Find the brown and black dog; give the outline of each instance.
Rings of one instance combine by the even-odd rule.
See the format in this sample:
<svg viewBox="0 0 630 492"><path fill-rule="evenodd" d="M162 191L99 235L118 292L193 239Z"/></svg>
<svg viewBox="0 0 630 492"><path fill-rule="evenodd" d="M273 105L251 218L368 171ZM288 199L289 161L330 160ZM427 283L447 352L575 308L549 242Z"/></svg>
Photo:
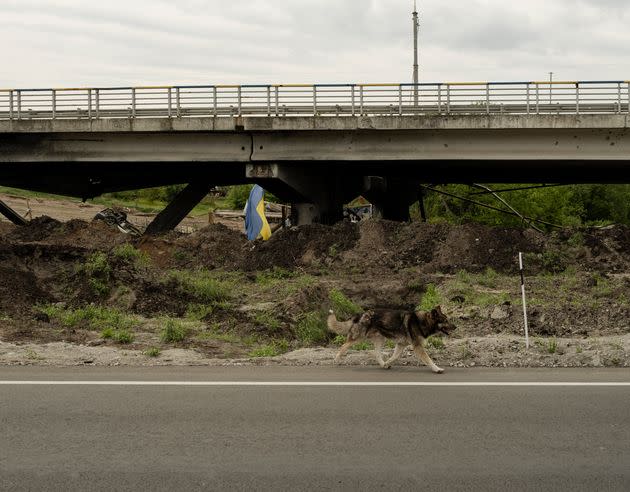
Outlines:
<svg viewBox="0 0 630 492"><path fill-rule="evenodd" d="M330 331L348 337L334 359L337 364L351 346L363 340L370 340L374 345L376 358L380 366L387 369L399 358L407 345L411 345L418 358L436 373L442 373L443 369L436 365L425 350L426 340L432 335L439 333L447 335L456 328L443 313L439 306L429 312L386 309L379 309L369 310L364 313L344 322L338 321L333 311L329 311L327 323ZM392 340L396 342L394 353L388 360L384 362L381 351L386 340Z"/></svg>

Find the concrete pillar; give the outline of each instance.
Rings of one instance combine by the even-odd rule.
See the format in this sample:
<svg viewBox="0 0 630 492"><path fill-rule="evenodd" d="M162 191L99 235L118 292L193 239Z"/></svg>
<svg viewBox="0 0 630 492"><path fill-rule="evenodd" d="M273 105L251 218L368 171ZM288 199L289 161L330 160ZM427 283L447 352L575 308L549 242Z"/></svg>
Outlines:
<svg viewBox="0 0 630 492"><path fill-rule="evenodd" d="M364 178L364 190L361 194L373 205L374 215L377 218L381 218L394 221L410 221L409 207L418 199L418 190L419 184L414 181L404 180L398 178L371 176Z"/></svg>
<svg viewBox="0 0 630 492"><path fill-rule="evenodd" d="M193 209L207 194L209 190L209 185L205 184L190 184L185 187L166 208L158 214L145 230L145 234L150 235L157 235L174 229Z"/></svg>
<svg viewBox="0 0 630 492"><path fill-rule="evenodd" d="M6 218L16 225L24 225L28 222L5 203L0 200L0 214L4 215Z"/></svg>
<svg viewBox="0 0 630 492"><path fill-rule="evenodd" d="M330 168L315 170L289 164L252 164L247 166L246 177L255 181L273 193L281 199L292 204L292 215L291 220L294 225L305 225L313 223L333 224L343 219L343 203L359 195L361 189L360 182L356 177L342 176Z"/></svg>

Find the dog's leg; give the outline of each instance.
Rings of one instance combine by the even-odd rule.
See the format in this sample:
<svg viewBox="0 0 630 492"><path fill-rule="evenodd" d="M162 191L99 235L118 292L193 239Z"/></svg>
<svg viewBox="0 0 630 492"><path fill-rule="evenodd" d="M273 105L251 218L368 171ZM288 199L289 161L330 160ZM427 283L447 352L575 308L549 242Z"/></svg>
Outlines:
<svg viewBox="0 0 630 492"><path fill-rule="evenodd" d="M376 358L377 361L382 368L389 369L389 366L387 366L383 359L382 353L383 345L383 340L380 338L373 338L372 341L374 345L374 354Z"/></svg>
<svg viewBox="0 0 630 492"><path fill-rule="evenodd" d="M387 368L391 367L391 363L392 364L399 359L402 354L406 344L398 343L397 343L395 347L394 352L390 358L386 361L385 360L385 365Z"/></svg>
<svg viewBox="0 0 630 492"><path fill-rule="evenodd" d="M340 348L340 349L335 357L334 361L336 365L337 364L341 362L341 358L345 356L349 348L357 342L354 340L347 340Z"/></svg>
<svg viewBox="0 0 630 492"><path fill-rule="evenodd" d="M444 372L444 370L436 365L430 357L423 346L420 344L414 344L414 351L422 362L431 368L434 373L440 374Z"/></svg>

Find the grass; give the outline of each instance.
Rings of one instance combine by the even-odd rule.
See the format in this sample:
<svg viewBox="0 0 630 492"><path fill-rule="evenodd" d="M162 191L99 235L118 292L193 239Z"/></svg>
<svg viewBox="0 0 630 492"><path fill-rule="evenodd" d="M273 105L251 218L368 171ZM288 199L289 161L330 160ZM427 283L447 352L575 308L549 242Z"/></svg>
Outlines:
<svg viewBox="0 0 630 492"><path fill-rule="evenodd" d="M340 291L336 289L332 289L329 293L329 299L331 303L331 308L340 320L346 320L357 314L363 313L363 309L348 298Z"/></svg>
<svg viewBox="0 0 630 492"><path fill-rule="evenodd" d="M374 348L373 344L370 342L364 341L356 344L352 346L352 349L358 351L362 351L373 350Z"/></svg>
<svg viewBox="0 0 630 492"><path fill-rule="evenodd" d="M136 248L132 244L126 243L116 247L112 252L113 256L126 262L134 265L138 267L142 267L146 266L150 263L150 259L148 255L144 252Z"/></svg>
<svg viewBox="0 0 630 492"><path fill-rule="evenodd" d="M69 309L56 305L49 304L49 305L38 306L38 310L48 315L50 319L54 319L58 321L65 327L72 328L84 325L92 329L107 330L105 329L131 331L137 325L137 321L135 317L128 315L117 309L90 304L80 308L74 309Z"/></svg>
<svg viewBox="0 0 630 492"><path fill-rule="evenodd" d="M88 280L88 283L94 293L100 296L108 294L110 290L111 267L107 255L102 252L98 252L89 256L81 267L81 271L85 274Z"/></svg>
<svg viewBox="0 0 630 492"><path fill-rule="evenodd" d="M231 298L233 286L230 282L218 280L211 275L209 271L203 270L188 271L180 270L172 270L168 274L166 279L177 282L180 293L187 295L195 299L202 303L210 303L225 301Z"/></svg>
<svg viewBox="0 0 630 492"><path fill-rule="evenodd" d="M266 286L275 284L279 281L285 280L296 277L298 275L296 273L280 267L275 266L271 269L257 272L256 277L256 283L262 286Z"/></svg>
<svg viewBox="0 0 630 492"><path fill-rule="evenodd" d="M558 348L558 343L556 338L550 338L549 340L548 338L546 345L546 349L549 354L554 354L557 352Z"/></svg>
<svg viewBox="0 0 630 492"><path fill-rule="evenodd" d="M157 357L161 354L161 350L159 348L155 347L151 347L149 348L143 352L143 354L149 357Z"/></svg>
<svg viewBox="0 0 630 492"><path fill-rule="evenodd" d="M498 278L498 273L492 268L488 267L484 273L484 274L479 275L477 279L477 283L483 286L491 288L495 288L497 284Z"/></svg>
<svg viewBox="0 0 630 492"><path fill-rule="evenodd" d="M172 318L165 318L162 323L162 329L160 334L160 338L162 342L167 343L174 343L183 341L186 337L188 333L188 330L180 320Z"/></svg>
<svg viewBox="0 0 630 492"><path fill-rule="evenodd" d="M278 332L281 328L281 323L275 316L272 312L268 311L262 311L255 314L253 318L255 323L270 332Z"/></svg>
<svg viewBox="0 0 630 492"><path fill-rule="evenodd" d="M295 332L297 337L301 344L306 346L326 341L328 337L328 331L325 317L319 312L314 311L314 312L307 313L300 317L295 327Z"/></svg>
<svg viewBox="0 0 630 492"><path fill-rule="evenodd" d="M270 357L274 357L286 353L289 349L289 342L284 339L273 342L259 347L249 352L249 357L255 358Z"/></svg>
<svg viewBox="0 0 630 492"><path fill-rule="evenodd" d="M427 338L427 346L438 350L441 350L445 348L445 344L444 341L441 337L431 336Z"/></svg>
<svg viewBox="0 0 630 492"><path fill-rule="evenodd" d="M443 300L442 297L435 284L432 283L427 286L427 290L423 295L419 304L418 309L422 311L429 311L442 304Z"/></svg>
<svg viewBox="0 0 630 492"><path fill-rule="evenodd" d="M105 328L101 331L101 338L106 339L110 339L118 343L123 344L127 344L132 343L135 337L133 333L126 329L118 329L109 327Z"/></svg>

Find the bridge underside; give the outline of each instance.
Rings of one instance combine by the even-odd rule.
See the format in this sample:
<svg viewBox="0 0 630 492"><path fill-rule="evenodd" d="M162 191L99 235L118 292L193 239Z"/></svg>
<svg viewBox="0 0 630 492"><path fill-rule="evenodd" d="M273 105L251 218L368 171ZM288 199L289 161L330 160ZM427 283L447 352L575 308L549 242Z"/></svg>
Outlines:
<svg viewBox="0 0 630 492"><path fill-rule="evenodd" d="M630 134L624 120L615 121L616 127L606 128L602 121L587 127L583 121L553 121L540 128L532 127L530 120L513 121L505 128L493 128L455 121L436 124L416 119L417 128L408 128L408 123L392 126L391 121L358 122L356 128L349 128L347 122L339 130L331 123L328 129L298 128L303 122L290 127L284 119L281 130L253 128L264 126L258 118L248 122L237 119L231 132L223 124L220 130L201 130L203 125L184 131L155 131L129 130L123 123L120 131L67 130L62 132L44 132L37 122L24 122L24 128L0 133L0 185L91 199L103 193L182 183L194 184L185 195L185 208L209 186L257 182L284 200L293 203L299 214L298 223L333 222L341 217L342 204L362 194L375 204L384 217L399 220L407 218L409 204L417 200L420 183L630 183ZM174 216L161 218L170 225L183 208L174 203Z"/></svg>

